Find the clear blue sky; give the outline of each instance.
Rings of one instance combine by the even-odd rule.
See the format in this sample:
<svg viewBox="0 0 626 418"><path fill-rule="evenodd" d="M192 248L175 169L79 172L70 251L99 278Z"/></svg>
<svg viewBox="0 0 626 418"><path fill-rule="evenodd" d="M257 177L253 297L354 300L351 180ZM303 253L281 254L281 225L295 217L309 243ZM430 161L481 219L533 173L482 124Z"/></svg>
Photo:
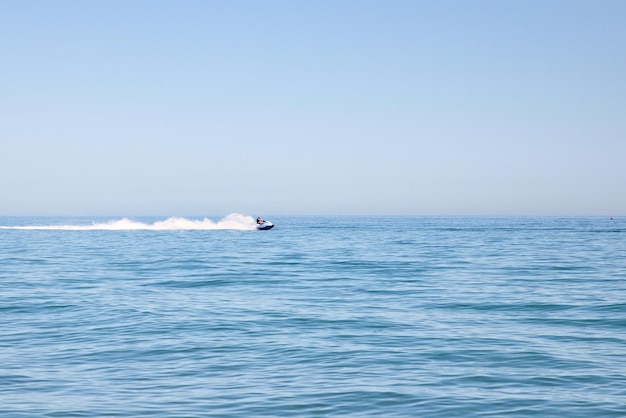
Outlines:
<svg viewBox="0 0 626 418"><path fill-rule="evenodd" d="M626 1L527 0L511 1L348 1L58 1L5 0L0 2L0 215L223 215L234 212L251 215L350 214L446 215L626 215Z"/></svg>

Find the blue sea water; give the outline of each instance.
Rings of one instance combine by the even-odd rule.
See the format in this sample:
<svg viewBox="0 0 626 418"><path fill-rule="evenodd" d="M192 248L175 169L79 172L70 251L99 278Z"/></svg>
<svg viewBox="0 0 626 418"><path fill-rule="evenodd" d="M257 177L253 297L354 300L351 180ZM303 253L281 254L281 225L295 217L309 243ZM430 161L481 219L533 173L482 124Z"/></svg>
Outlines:
<svg viewBox="0 0 626 418"><path fill-rule="evenodd" d="M190 227L207 221L143 219L126 220L71 218L0 218L0 364L0 417L252 417L256 416L463 417L626 417L626 220L605 218L431 217L275 217L273 231L255 231L246 220L219 228Z"/></svg>

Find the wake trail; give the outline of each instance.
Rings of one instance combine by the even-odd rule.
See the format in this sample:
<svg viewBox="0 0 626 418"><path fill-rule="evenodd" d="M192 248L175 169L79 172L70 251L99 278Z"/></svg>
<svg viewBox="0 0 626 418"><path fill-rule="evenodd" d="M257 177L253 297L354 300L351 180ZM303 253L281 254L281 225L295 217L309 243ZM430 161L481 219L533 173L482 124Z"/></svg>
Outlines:
<svg viewBox="0 0 626 418"><path fill-rule="evenodd" d="M89 225L49 225L15 226L0 226L0 229L41 230L71 230L75 231L96 230L109 230L113 231L132 230L148 230L157 231L180 230L256 230L255 220L250 216L233 213L216 222L206 218L202 220L197 220L175 217L171 217L165 220L152 223L145 223L124 218L102 223L93 223Z"/></svg>

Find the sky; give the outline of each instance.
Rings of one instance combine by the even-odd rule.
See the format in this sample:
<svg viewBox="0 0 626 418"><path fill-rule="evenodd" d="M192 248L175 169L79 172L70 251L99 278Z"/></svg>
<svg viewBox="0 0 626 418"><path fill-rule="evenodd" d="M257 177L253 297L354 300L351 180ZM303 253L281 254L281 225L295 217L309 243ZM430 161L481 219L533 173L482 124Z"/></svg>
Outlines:
<svg viewBox="0 0 626 418"><path fill-rule="evenodd" d="M456 1L388 0L286 1L136 0L130 1L0 0L0 216L198 216L237 213L252 215L471 215L626 216L626 0L492 0Z"/></svg>

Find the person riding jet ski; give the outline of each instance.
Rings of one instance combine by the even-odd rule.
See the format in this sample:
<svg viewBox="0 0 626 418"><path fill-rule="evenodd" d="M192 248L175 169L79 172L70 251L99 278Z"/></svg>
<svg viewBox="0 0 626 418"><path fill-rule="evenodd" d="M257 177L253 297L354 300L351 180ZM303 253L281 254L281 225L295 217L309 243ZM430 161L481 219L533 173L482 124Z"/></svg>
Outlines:
<svg viewBox="0 0 626 418"><path fill-rule="evenodd" d="M264 220L260 217L257 217L256 224L257 222L256 228L259 230L268 230L274 227L274 226L271 222Z"/></svg>

